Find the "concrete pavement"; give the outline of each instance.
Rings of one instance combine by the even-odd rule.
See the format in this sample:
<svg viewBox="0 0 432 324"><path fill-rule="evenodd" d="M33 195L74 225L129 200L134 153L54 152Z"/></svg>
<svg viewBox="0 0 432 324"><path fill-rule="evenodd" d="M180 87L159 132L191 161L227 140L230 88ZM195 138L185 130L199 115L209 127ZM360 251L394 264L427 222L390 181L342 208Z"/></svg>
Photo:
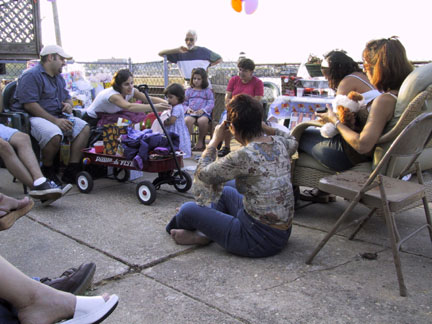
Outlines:
<svg viewBox="0 0 432 324"><path fill-rule="evenodd" d="M400 297L391 250L388 245L384 220L379 217L372 218L355 240L347 241L345 231L333 238L315 258L313 265L306 265L304 261L340 214L347 202L341 200L328 204L313 204L297 210L292 235L286 249L279 255L263 259L250 259L231 255L215 244L199 248L176 245L165 231L165 225L182 203L192 199L191 192L183 194L164 184L152 206L142 205L135 196L135 186L142 178L124 184L111 179L97 179L92 193L82 195L75 187L67 196L47 207L38 204L9 230L0 232L1 255L30 276L57 276L68 268L90 260L97 264L95 283L89 295L107 292L119 294L120 299L119 308L103 323L357 323L432 323L432 245L426 230L405 244L401 262L409 297ZM13 177L4 169L0 169L0 192L19 198L23 196L22 185L11 182ZM423 208L416 208L398 217L402 234L424 220ZM364 259L359 255L365 252L378 253L375 260ZM354 218L367 210L358 206L353 213ZM196 162L188 159L185 164L192 170ZM153 181L155 174L145 173L143 177Z"/></svg>

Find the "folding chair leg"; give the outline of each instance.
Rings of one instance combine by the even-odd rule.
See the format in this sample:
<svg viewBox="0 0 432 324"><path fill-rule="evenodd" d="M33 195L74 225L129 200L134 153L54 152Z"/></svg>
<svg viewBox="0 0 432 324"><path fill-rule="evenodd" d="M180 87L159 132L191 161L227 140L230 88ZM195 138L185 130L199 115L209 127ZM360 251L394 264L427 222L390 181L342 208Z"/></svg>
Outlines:
<svg viewBox="0 0 432 324"><path fill-rule="evenodd" d="M352 210L359 201L360 199L361 194L359 192L354 199L343 213L339 218L333 227L315 249L306 261L306 264L311 264L314 258L324 246L328 241L337 231L342 223Z"/></svg>
<svg viewBox="0 0 432 324"><path fill-rule="evenodd" d="M356 235L370 219L373 215L377 209L378 208L373 208L369 213L358 225L353 232L348 238L349 240L353 240L354 239Z"/></svg>
<svg viewBox="0 0 432 324"><path fill-rule="evenodd" d="M432 224L430 211L428 201L426 197L426 196L421 200L423 200L423 204L426 218L426 221L428 225L428 228L431 241L432 243Z"/></svg>
<svg viewBox="0 0 432 324"><path fill-rule="evenodd" d="M425 192L425 194L423 198L422 198L426 219L426 221L428 225L429 234L432 242L432 224L430 211L427 197ZM416 173L419 184L424 185L424 181L422 172L418 160L415 164L416 169Z"/></svg>
<svg viewBox="0 0 432 324"><path fill-rule="evenodd" d="M407 297L407 289L404 282L401 265L399 252L396 243L396 235L394 226L395 223L393 213L391 213L388 204L381 175L379 175L379 185L383 206L383 210L386 223L388 229L393 256L396 269L399 286L400 292L400 296Z"/></svg>

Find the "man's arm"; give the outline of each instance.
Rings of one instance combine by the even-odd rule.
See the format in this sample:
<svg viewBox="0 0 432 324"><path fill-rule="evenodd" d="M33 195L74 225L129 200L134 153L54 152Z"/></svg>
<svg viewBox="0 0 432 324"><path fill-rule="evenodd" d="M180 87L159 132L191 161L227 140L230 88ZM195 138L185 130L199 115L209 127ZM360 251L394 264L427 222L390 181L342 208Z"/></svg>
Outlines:
<svg viewBox="0 0 432 324"><path fill-rule="evenodd" d="M60 118L56 118L56 117L50 114L44 109L36 102L32 102L34 103L27 103L23 105L24 109L29 112L32 116L43 118L51 122L56 125L63 131L70 131L72 128L72 124L69 120Z"/></svg>
<svg viewBox="0 0 432 324"><path fill-rule="evenodd" d="M163 56L167 55L180 53L184 53L188 52L188 51L187 47L183 46L179 46L181 47L170 49L164 50L158 53L159 56Z"/></svg>
<svg viewBox="0 0 432 324"><path fill-rule="evenodd" d="M210 63L210 66L213 66L218 64L222 62L222 58L219 59L215 61Z"/></svg>

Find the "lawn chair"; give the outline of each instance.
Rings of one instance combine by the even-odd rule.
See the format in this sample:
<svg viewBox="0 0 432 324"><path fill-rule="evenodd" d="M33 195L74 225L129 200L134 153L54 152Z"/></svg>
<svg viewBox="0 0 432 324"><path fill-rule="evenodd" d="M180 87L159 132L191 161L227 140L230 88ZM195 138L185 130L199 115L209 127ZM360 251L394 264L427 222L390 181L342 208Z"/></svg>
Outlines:
<svg viewBox="0 0 432 324"><path fill-rule="evenodd" d="M329 232L306 261L308 265L332 236L336 233L343 222L358 203L365 205L371 209L370 213L361 220L360 224L350 238L351 240L364 223L379 209L383 214L386 222L398 279L401 296L406 296L407 290L404 283L400 261L399 251L403 243L424 228L428 228L432 244L432 226L431 217L420 165L417 160L432 137L432 113L423 113L414 120L400 133L372 173L356 171L348 171L321 179L318 188L326 192L340 196L350 201L350 203ZM414 203L412 202L422 200L426 218L426 223L404 238L400 238L394 215ZM403 176L414 171L416 174L418 183L409 182L401 180Z"/></svg>
<svg viewBox="0 0 432 324"><path fill-rule="evenodd" d="M432 111L432 63L417 68L406 78L401 87L395 109L394 117L387 125L374 150L373 161L361 163L353 167L351 170L370 172L375 168L390 145L400 132L415 118L423 112ZM295 162L293 169L293 185L317 188L319 183L320 179L336 173L336 172L324 166L304 152L300 152L298 158ZM419 159L423 171L432 170L432 146L424 150ZM304 130L310 126L322 126L317 122L312 121L299 124L293 129L292 133L299 141ZM427 185L428 198L432 201L432 180Z"/></svg>

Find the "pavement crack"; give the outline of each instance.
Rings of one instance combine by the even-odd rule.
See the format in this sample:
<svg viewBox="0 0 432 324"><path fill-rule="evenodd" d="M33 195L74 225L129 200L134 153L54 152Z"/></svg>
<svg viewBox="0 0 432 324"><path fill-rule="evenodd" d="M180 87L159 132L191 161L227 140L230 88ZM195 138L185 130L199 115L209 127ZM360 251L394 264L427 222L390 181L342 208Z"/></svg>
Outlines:
<svg viewBox="0 0 432 324"><path fill-rule="evenodd" d="M210 308L215 310L243 323L248 324L249 324L253 323L245 319L220 308L196 297L173 286L161 281L156 278L151 276L151 275L142 273L144 274L143 275L150 279L155 281L155 282L175 291L180 294L193 300L197 302L205 305Z"/></svg>

